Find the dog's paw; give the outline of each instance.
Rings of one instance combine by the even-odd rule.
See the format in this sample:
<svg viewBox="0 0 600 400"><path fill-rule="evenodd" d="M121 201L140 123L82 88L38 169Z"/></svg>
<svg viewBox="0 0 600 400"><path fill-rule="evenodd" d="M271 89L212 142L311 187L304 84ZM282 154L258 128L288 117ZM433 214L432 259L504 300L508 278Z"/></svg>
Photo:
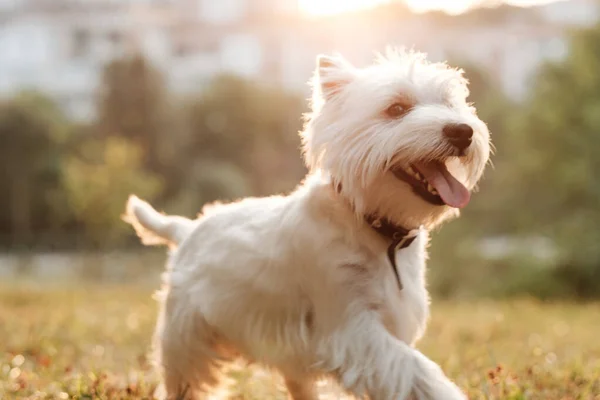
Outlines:
<svg viewBox="0 0 600 400"><path fill-rule="evenodd" d="M156 388L153 394L153 399L156 400L165 400L167 399L167 395L166 390L164 386L164 384L160 383Z"/></svg>
<svg viewBox="0 0 600 400"><path fill-rule="evenodd" d="M446 376L438 365L424 356L420 354L421 368L417 374L417 378L413 390L413 395L416 400L467 400L468 398L462 390Z"/></svg>
<svg viewBox="0 0 600 400"><path fill-rule="evenodd" d="M416 399L421 400L467 400L468 398L466 395L458 386L448 379L444 379L436 382L430 386L430 390L425 397L416 397Z"/></svg>

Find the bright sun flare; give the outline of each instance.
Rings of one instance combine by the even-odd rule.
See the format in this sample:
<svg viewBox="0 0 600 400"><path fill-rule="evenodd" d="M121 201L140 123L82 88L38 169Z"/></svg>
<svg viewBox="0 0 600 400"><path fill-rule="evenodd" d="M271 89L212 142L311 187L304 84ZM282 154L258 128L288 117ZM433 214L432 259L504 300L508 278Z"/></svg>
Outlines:
<svg viewBox="0 0 600 400"><path fill-rule="evenodd" d="M358 11L386 3L392 1L400 1L398 0L298 0L300 8L306 13L319 16L336 14L351 11ZM415 12L421 12L436 9L443 10L452 14L456 14L466 11L476 1L472 0L404 0L407 5ZM505 0L506 3L525 6L529 5L547 3L554 0Z"/></svg>
<svg viewBox="0 0 600 400"><path fill-rule="evenodd" d="M305 13L316 15L328 15L351 11L356 11L372 7L390 1L388 0L299 0L300 7Z"/></svg>
<svg viewBox="0 0 600 400"><path fill-rule="evenodd" d="M328 15L351 11L357 11L369 8L386 3L392 0L299 0L300 7L304 12L314 15ZM405 0L405 3L410 6L413 10L419 12L434 9L443 9L447 11L456 13L461 12L467 9L471 0Z"/></svg>
<svg viewBox="0 0 600 400"><path fill-rule="evenodd" d="M436 9L444 10L450 13L459 13L467 10L469 6L472 1L466 0L409 0L405 2L410 6L413 11L420 12Z"/></svg>

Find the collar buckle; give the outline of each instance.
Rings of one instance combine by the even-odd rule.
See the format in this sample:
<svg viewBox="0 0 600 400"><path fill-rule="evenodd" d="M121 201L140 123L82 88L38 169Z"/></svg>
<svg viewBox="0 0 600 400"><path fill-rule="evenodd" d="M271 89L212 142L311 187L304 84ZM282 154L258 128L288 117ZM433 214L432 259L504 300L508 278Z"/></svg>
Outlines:
<svg viewBox="0 0 600 400"><path fill-rule="evenodd" d="M396 253L398 250L406 248L410 246L416 238L418 234L418 230L409 230L401 226L397 225L386 219L373 216L374 215L365 215L365 220L376 232L392 241L387 250L387 255L397 280L400 291L403 287L398 271L396 261Z"/></svg>

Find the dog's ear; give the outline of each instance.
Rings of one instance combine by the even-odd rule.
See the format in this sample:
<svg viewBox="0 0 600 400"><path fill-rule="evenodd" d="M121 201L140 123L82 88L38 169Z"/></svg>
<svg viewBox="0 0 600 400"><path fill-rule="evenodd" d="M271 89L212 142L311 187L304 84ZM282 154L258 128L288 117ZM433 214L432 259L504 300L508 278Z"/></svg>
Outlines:
<svg viewBox="0 0 600 400"><path fill-rule="evenodd" d="M325 100L332 98L346 85L353 79L353 67L345 60L340 56L333 57L324 55L319 55L317 58L316 84Z"/></svg>

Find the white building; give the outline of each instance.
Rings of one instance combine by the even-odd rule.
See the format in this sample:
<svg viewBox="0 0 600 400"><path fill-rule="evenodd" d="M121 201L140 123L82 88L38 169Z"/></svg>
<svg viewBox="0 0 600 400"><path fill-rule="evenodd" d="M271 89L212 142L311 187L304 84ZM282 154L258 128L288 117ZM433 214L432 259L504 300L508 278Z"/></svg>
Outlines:
<svg viewBox="0 0 600 400"><path fill-rule="evenodd" d="M439 20L424 15L398 21L379 21L375 24L372 20L349 16L343 20L334 19L312 24L309 29L303 29L303 37L294 32L285 32L284 56L281 61L281 79L285 86L301 88L314 67L314 57L316 53L338 51L358 65L368 64L373 59L373 50L382 50L388 45L404 46L428 53L430 59L439 60L451 59L472 62L480 65L496 77L507 94L515 100L522 100L529 91L535 74L540 64L546 61L558 61L568 54L568 34L571 29L591 26L600 20L600 3L595 0L571 0L547 4L492 23L488 21L464 21L462 16L453 17L457 22L439 26Z"/></svg>
<svg viewBox="0 0 600 400"><path fill-rule="evenodd" d="M473 21L452 23L440 26L437 19L426 16L412 17L387 15L386 11L370 18L360 14L321 19L302 18L298 13L297 0L0 0L0 96L6 96L26 88L34 88L52 95L72 117L84 120L94 118L95 96L103 66L112 59L139 49L166 74L171 88L178 92L196 91L217 74L227 72L262 80L294 90L307 91L306 82L313 72L316 53L339 51L359 66L371 62L375 50L383 50L387 44L404 45L428 52L433 59L460 58L478 63L499 78L506 92L515 99L523 99L529 88L532 75L542 61L563 58L568 52L567 31L574 27L589 26L599 20L600 10L596 0L575 0L553 3L539 7L525 17L504 18L495 23Z"/></svg>
<svg viewBox="0 0 600 400"><path fill-rule="evenodd" d="M20 90L31 88L45 92L55 98L72 117L82 120L94 118L95 98L102 69L106 63L125 54L140 50L158 67L164 71L172 88L178 92L195 91L216 74L226 72L251 77L259 77L273 60L268 53L268 36L261 27L268 18L275 18L296 13L296 0L24 0L0 0L0 95L8 96Z"/></svg>
<svg viewBox="0 0 600 400"><path fill-rule="evenodd" d="M166 62L171 51L166 32L169 21L163 18L139 17L133 8L136 5L118 1L86 0L75 1L45 0L0 0L1 19L0 26L0 93L10 94L20 90L31 88L45 92L56 98L71 116L80 119L93 118L95 95L103 65L133 49L139 47L155 62L160 64Z"/></svg>

